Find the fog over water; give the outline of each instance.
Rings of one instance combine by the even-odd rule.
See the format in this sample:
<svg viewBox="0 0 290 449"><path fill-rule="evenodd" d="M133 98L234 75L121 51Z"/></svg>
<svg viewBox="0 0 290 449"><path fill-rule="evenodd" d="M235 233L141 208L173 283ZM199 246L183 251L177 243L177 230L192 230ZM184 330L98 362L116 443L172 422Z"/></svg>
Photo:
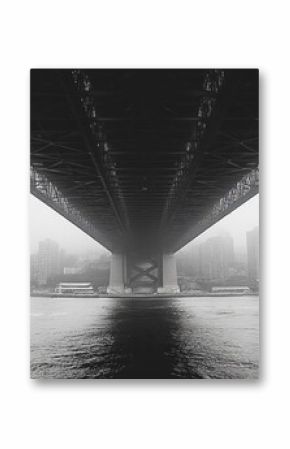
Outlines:
<svg viewBox="0 0 290 449"><path fill-rule="evenodd" d="M32 195L30 195L30 249L31 253L37 252L38 242L47 238L55 240L62 248L71 253L83 253L91 251L102 253L107 250L64 218ZM193 243L200 243L208 238L223 232L228 232L233 236L235 247L245 248L246 242L246 232L259 224L259 195L257 195L250 200L235 211L223 219L196 239ZM189 245L193 245L192 241Z"/></svg>

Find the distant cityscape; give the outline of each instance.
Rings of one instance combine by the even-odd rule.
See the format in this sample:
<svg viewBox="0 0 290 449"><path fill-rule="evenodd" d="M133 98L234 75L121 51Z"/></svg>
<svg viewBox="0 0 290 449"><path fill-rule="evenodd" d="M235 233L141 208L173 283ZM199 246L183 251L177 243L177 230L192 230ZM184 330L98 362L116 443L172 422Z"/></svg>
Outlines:
<svg viewBox="0 0 290 449"><path fill-rule="evenodd" d="M110 259L110 255L106 253L100 254L96 252L88 252L82 255L72 254L67 253L53 240L48 238L38 243L38 252L31 255L30 265L31 283L31 290L54 290L57 285L62 282L90 282L93 286L95 290L100 290L108 285L109 277Z"/></svg>
<svg viewBox="0 0 290 449"><path fill-rule="evenodd" d="M227 232L210 238L202 243L193 245L177 254L177 264L178 280L181 291L187 292L194 291L213 291L218 288L247 287L254 291L258 291L259 287L259 228L257 227L246 233L246 240L247 244L245 249L235 249L232 236ZM89 252L82 255L68 254L54 241L48 238L38 243L38 251L31 255L31 291L37 291L46 290L53 291L60 282L90 282L95 290L104 294L109 283L110 255L106 253Z"/></svg>
<svg viewBox="0 0 290 449"><path fill-rule="evenodd" d="M190 247L180 252L177 256L177 266L181 290L195 290L199 289L209 291L216 287L242 287L246 286L254 291L258 291L259 287L259 227L256 227L246 233L246 248L241 248L235 249L232 236L228 233L224 233L220 235L210 238L204 242Z"/></svg>

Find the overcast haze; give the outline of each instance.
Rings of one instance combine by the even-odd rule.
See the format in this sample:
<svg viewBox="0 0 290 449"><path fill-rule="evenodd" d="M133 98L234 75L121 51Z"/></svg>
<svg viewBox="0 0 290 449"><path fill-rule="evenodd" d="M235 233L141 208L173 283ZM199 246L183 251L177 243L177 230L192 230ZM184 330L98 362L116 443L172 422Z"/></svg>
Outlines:
<svg viewBox="0 0 290 449"><path fill-rule="evenodd" d="M88 236L71 223L32 195L30 195L30 249L32 253L36 252L38 247L38 242L46 238L50 238L58 242L59 246L70 253L82 253L90 251L95 251L101 253L105 251L105 248ZM246 242L245 235L247 231L258 225L259 221L259 195L256 196L219 222L195 240L196 243L204 240L221 232L228 232L233 236L235 247L245 247Z"/></svg>
<svg viewBox="0 0 290 449"><path fill-rule="evenodd" d="M211 237L218 235L225 232L229 233L233 237L235 249L246 250L246 232L259 225L259 195L256 195L230 214L211 227L194 240L184 247L185 251L192 245L200 243Z"/></svg>
<svg viewBox="0 0 290 449"><path fill-rule="evenodd" d="M58 243L60 247L64 249L69 253L84 253L90 251L98 251L100 254L106 251L104 247L90 237L66 219L49 207L32 195L30 195L30 249L31 253L37 252L38 246L38 242L47 238L52 239Z"/></svg>

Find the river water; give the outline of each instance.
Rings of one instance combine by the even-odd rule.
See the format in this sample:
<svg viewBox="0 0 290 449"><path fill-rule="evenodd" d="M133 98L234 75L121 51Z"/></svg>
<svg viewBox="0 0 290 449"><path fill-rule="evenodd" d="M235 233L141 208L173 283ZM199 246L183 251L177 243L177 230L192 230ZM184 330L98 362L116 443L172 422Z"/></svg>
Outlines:
<svg viewBox="0 0 290 449"><path fill-rule="evenodd" d="M253 379L258 377L259 357L259 299L254 296L237 297L154 298L115 299L109 298L31 298L31 378L37 378L204 378L227 379Z"/></svg>

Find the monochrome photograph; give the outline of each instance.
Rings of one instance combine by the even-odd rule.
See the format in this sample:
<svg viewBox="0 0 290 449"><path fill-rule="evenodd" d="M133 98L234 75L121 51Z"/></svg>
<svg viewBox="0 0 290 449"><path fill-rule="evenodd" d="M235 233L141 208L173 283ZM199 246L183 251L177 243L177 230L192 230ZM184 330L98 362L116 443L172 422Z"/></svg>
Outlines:
<svg viewBox="0 0 290 449"><path fill-rule="evenodd" d="M29 200L30 230L30 375L32 379L211 379L253 380L259 378L259 71L255 68L166 68L162 69L144 68L33 68L30 72L30 195Z"/></svg>
<svg viewBox="0 0 290 449"><path fill-rule="evenodd" d="M289 70L289 8L284 0L274 4L249 1L168 2L96 1L71 2L51 0L48 5L31 0L1 4L2 22L1 118L2 192L1 248L2 252L1 377L2 426L0 441L1 448L74 449L95 447L121 449L181 449L194 446L202 449L289 448L288 416L290 360L287 356L289 339L288 258L290 243L288 202L289 176L288 125L290 93L286 83Z"/></svg>

